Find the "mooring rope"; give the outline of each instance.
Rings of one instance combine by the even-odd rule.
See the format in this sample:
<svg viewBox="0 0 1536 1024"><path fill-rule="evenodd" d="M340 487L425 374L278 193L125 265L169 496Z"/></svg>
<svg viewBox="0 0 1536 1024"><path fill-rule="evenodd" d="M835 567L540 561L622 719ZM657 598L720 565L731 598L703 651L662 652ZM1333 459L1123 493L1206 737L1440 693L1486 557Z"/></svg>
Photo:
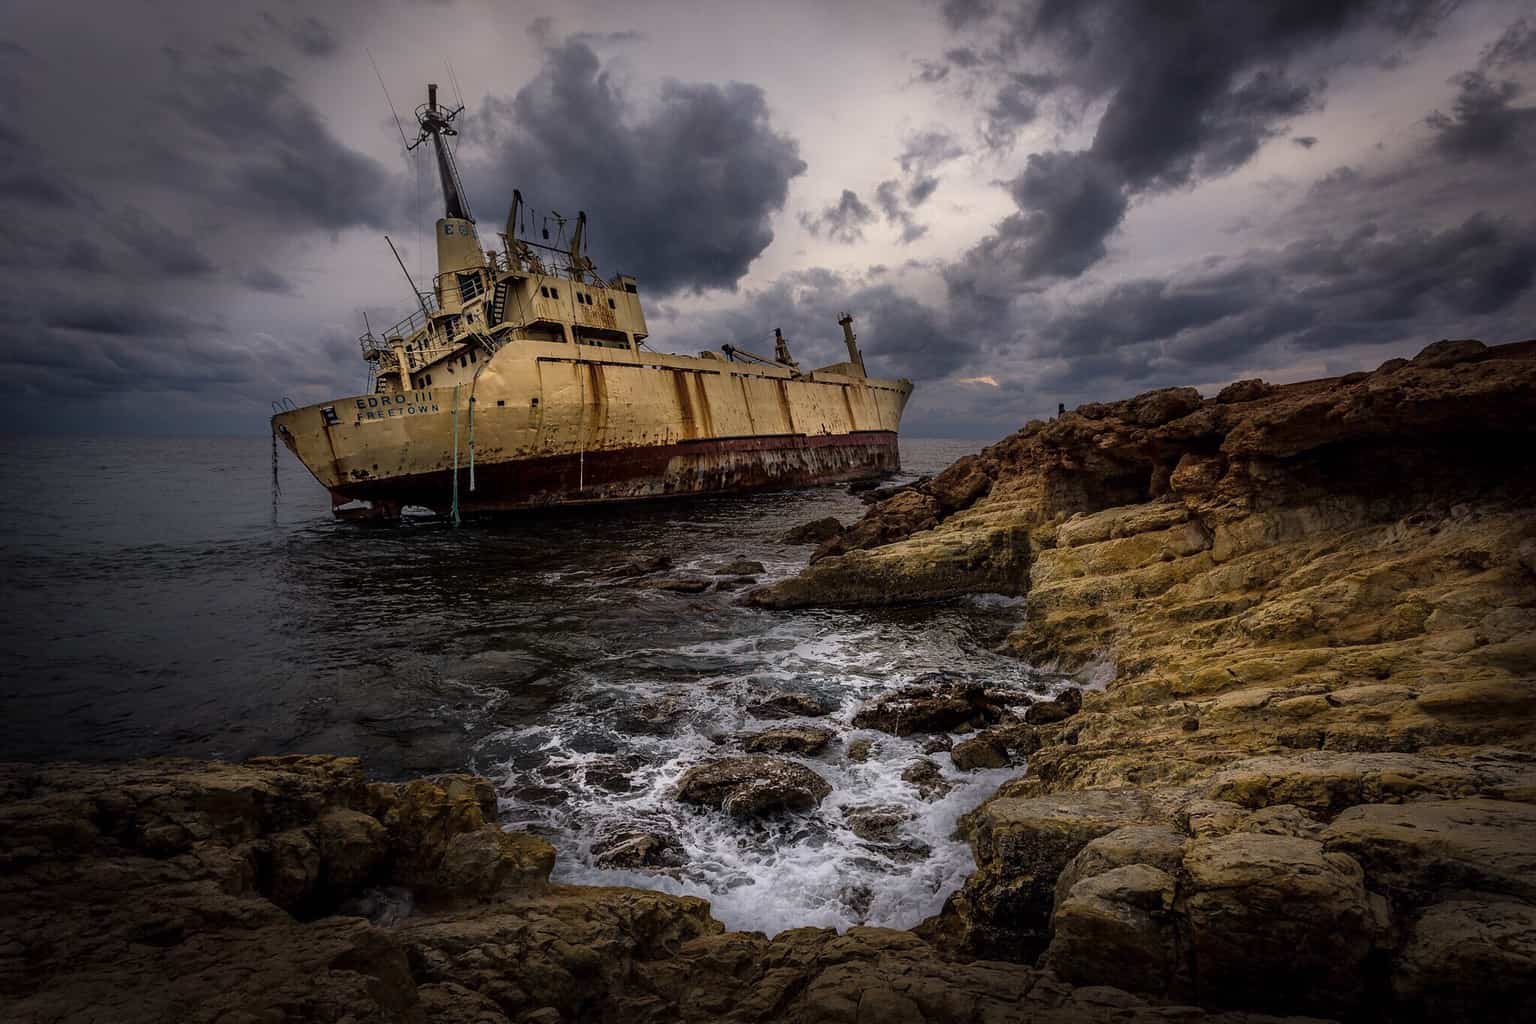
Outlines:
<svg viewBox="0 0 1536 1024"><path fill-rule="evenodd" d="M454 389L453 424L454 443L451 517L454 527L460 525L460 512L458 490L459 464L459 396L461 385L456 383Z"/></svg>

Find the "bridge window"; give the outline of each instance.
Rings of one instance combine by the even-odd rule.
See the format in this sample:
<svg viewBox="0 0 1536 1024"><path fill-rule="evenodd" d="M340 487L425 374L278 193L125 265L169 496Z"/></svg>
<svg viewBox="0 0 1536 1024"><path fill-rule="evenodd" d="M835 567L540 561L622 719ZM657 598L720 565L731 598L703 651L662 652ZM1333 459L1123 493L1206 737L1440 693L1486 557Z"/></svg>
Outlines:
<svg viewBox="0 0 1536 1024"><path fill-rule="evenodd" d="M550 296L549 290L547 286L541 286L540 288L541 296L545 298L549 298Z"/></svg>
<svg viewBox="0 0 1536 1024"><path fill-rule="evenodd" d="M614 299L610 297L608 300L608 305L611 310L616 309L616 304Z"/></svg>

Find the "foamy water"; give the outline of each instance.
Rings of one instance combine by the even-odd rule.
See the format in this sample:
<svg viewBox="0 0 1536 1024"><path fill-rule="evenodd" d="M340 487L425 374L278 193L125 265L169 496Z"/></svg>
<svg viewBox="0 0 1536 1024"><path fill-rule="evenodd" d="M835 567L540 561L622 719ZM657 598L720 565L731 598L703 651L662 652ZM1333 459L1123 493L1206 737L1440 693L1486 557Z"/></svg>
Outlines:
<svg viewBox="0 0 1536 1024"><path fill-rule="evenodd" d="M977 644L953 612L883 622L853 611L781 614L725 607L718 614L752 617L756 631L715 641L666 643L617 654L589 666L585 700L550 710L543 722L500 735L512 755L490 772L500 785L505 822L545 833L559 850L555 879L571 883L637 886L710 899L714 914L730 928L776 932L800 926L848 927L857 923L908 928L934 913L975 867L968 846L954 837L957 821L1020 768L968 773L955 770L947 752L922 753L929 736L899 737L851 727L860 706L934 670L964 673L993 687L1053 693L1060 681ZM744 733L797 723L831 727L838 736L820 755L791 757L819 773L834 789L816 811L754 821L680 804L674 794L680 775L702 761L742 753L739 737ZM660 871L597 868L591 846L604 837L631 830L673 835L682 845L686 864ZM843 811L869 805L901 809L911 816L894 841L906 849L897 857L852 833ZM760 719L748 707L775 691L806 694L837 710L818 718ZM940 799L926 800L901 775L915 759L929 755L954 789ZM680 613L709 614L701 600L652 593L648 599L676 603ZM615 763L631 766L628 792L607 789ZM873 740L873 751L863 763L848 758L848 743L858 739ZM1011 600L977 602L990 611L1008 613ZM786 560L771 567L779 575L800 568L799 560ZM665 664L670 679L654 679L646 667Z"/></svg>

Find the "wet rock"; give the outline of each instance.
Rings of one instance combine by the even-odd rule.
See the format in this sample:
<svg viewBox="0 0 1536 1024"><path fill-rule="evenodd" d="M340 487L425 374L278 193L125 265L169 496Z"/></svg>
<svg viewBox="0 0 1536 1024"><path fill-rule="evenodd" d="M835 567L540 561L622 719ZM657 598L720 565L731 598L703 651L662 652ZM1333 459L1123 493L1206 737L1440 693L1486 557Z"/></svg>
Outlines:
<svg viewBox="0 0 1536 1024"><path fill-rule="evenodd" d="M1000 719L1004 713L1001 708L987 700L985 688L981 684L945 678L941 674L932 682L920 682L882 697L860 709L854 716L853 725L859 728L868 728L903 736L919 733L944 733L958 726L980 726Z"/></svg>
<svg viewBox="0 0 1536 1024"><path fill-rule="evenodd" d="M785 726L743 736L745 750L752 753L815 755L824 750L835 735L831 729L813 726Z"/></svg>
<svg viewBox="0 0 1536 1024"><path fill-rule="evenodd" d="M739 559L726 563L717 570L717 575L725 576L746 577L759 575L766 571L762 562L744 559Z"/></svg>
<svg viewBox="0 0 1536 1024"><path fill-rule="evenodd" d="M712 589L716 591L734 591L746 586L755 585L758 581L756 577L750 576L741 576L717 580L714 584Z"/></svg>
<svg viewBox="0 0 1536 1024"><path fill-rule="evenodd" d="M631 578L666 571L672 567L672 560L667 555L651 555L637 556L614 566L608 570L607 575L616 578Z"/></svg>
<svg viewBox="0 0 1536 1024"><path fill-rule="evenodd" d="M961 771L973 771L1006 767L1009 763L1009 757L1005 748L986 732L977 736L966 739L954 745L950 752L953 765Z"/></svg>
<svg viewBox="0 0 1536 1024"><path fill-rule="evenodd" d="M949 735L941 734L929 738L922 743L921 749L924 754L930 754L949 752L955 742Z"/></svg>
<svg viewBox="0 0 1536 1024"><path fill-rule="evenodd" d="M831 713L834 708L809 695L785 691L777 691L755 702L748 704L747 710L756 717L763 719L781 719L799 717L822 717Z"/></svg>
<svg viewBox="0 0 1536 1024"><path fill-rule="evenodd" d="M910 763L900 777L915 788L922 799L929 801L939 799L951 792L954 785L944 779L939 765L931 759L921 758Z"/></svg>
<svg viewBox="0 0 1536 1024"><path fill-rule="evenodd" d="M1258 378L1253 378L1237 381L1222 388L1215 398L1218 404L1230 404L1254 401L1267 397L1275 391L1276 387Z"/></svg>
<svg viewBox="0 0 1536 1024"><path fill-rule="evenodd" d="M914 817L913 813L898 805L857 805L843 808L843 817L852 832L861 839L877 843L890 843L895 841L902 826Z"/></svg>
<svg viewBox="0 0 1536 1024"><path fill-rule="evenodd" d="M644 581L643 586L652 589L685 594L697 594L702 593L710 588L711 580L699 578L664 578Z"/></svg>
<svg viewBox="0 0 1536 1024"><path fill-rule="evenodd" d="M1033 725L1045 725L1063 721L1080 711L1082 704L1082 694L1078 688L1067 688L1057 695L1052 701L1033 704L1026 709L1024 717L1026 723Z"/></svg>
<svg viewBox="0 0 1536 1024"><path fill-rule="evenodd" d="M718 759L690 769L679 779L677 797L682 802L715 808L737 817L760 817L784 811L802 811L812 809L831 792L831 786L814 771L796 762L766 754Z"/></svg>
<svg viewBox="0 0 1536 1024"><path fill-rule="evenodd" d="M868 504L885 502L896 496L921 491L931 478L927 476L923 476L914 481L907 483L885 485L865 491L859 496Z"/></svg>
<svg viewBox="0 0 1536 1024"><path fill-rule="evenodd" d="M874 751L874 741L867 738L858 738L849 742L847 748L847 755L850 761L860 763L866 762Z"/></svg>
<svg viewBox="0 0 1536 1024"><path fill-rule="evenodd" d="M624 831L603 838L594 843L591 849L595 866L608 869L668 868L682 866L687 858L679 841L673 836L657 832L635 831Z"/></svg>
<svg viewBox="0 0 1536 1024"><path fill-rule="evenodd" d="M618 758L606 758L588 763L583 768L583 778L586 783L611 792L621 793L633 791L635 785L632 775L635 765Z"/></svg>
<svg viewBox="0 0 1536 1024"><path fill-rule="evenodd" d="M829 516L802 524L787 531L779 537L779 543L788 545L821 544L839 535L843 529L841 522L835 517ZM874 487L874 482L870 480L869 485Z"/></svg>

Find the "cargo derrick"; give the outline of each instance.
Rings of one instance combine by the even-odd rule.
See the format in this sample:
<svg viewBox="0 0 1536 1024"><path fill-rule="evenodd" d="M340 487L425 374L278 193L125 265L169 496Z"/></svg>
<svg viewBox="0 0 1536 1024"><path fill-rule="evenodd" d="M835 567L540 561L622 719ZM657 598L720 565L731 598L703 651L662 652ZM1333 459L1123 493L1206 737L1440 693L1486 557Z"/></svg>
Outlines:
<svg viewBox="0 0 1536 1024"><path fill-rule="evenodd" d="M427 102L415 110L419 133L408 149L431 143L438 168L445 213L436 223L437 271L428 290L418 289L400 261L419 308L380 335L368 330L359 338L370 381L369 393L278 413L272 429L331 493L338 515L393 518L407 505L447 514L808 485L878 475L900 468L895 438L911 382L868 379L848 314L840 317L849 360L803 374L779 330L771 360L730 345L694 356L665 354L641 345L649 336L636 279L624 273L605 281L586 253L587 215L579 212L567 243L565 219L555 212L556 245L526 239L524 197L515 189L499 248L483 249L448 140L463 109L439 106L436 85L429 85Z"/></svg>

